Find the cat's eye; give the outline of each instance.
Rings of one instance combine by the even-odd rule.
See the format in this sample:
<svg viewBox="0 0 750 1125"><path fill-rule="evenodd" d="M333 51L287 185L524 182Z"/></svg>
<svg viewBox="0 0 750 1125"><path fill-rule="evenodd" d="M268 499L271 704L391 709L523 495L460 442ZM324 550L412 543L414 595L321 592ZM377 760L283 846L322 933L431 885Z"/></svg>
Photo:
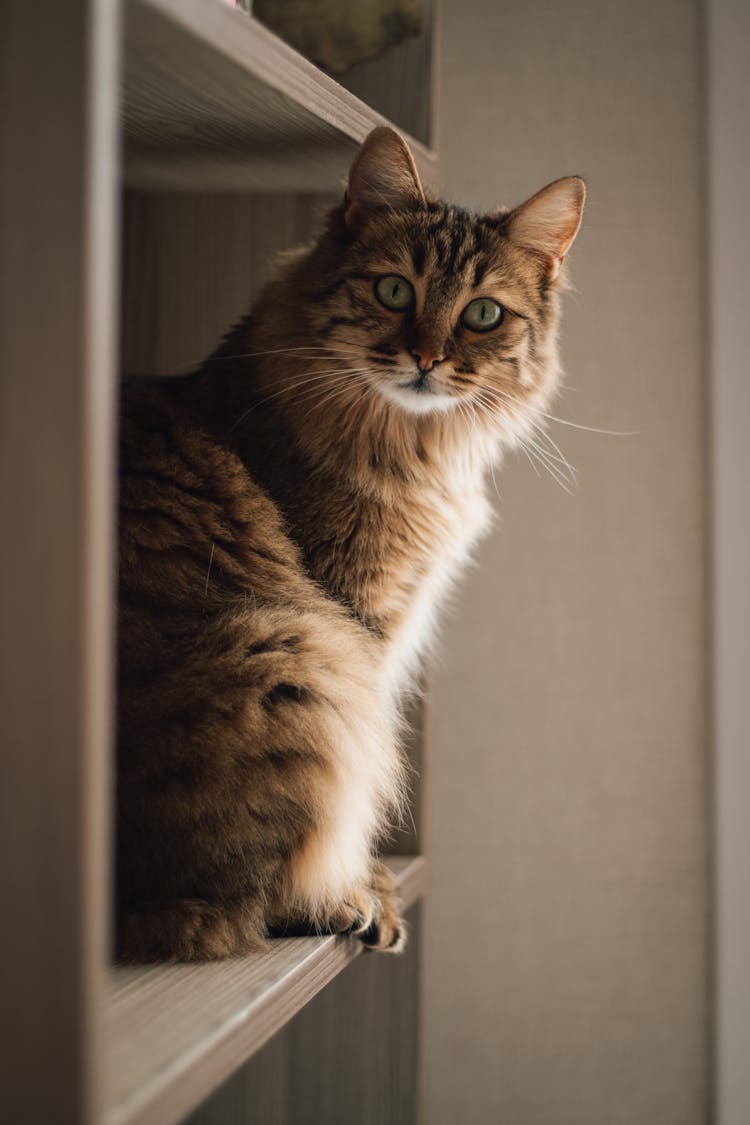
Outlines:
<svg viewBox="0 0 750 1125"><path fill-rule="evenodd" d="M375 293L381 304L391 311L403 311L411 306L415 294L412 286L405 278L395 275L387 275L378 279L375 286Z"/></svg>
<svg viewBox="0 0 750 1125"><path fill-rule="evenodd" d="M497 301L487 298L478 298L471 301L464 310L461 318L464 324L473 331L478 332L488 331L498 326L503 318L503 308Z"/></svg>

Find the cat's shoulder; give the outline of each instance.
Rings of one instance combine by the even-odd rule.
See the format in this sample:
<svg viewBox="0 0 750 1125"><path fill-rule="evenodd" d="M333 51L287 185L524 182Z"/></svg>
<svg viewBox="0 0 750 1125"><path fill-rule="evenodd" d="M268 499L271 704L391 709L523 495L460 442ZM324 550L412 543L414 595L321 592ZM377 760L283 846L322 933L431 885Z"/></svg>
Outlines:
<svg viewBox="0 0 750 1125"><path fill-rule="evenodd" d="M140 537L148 520L145 513L168 515L175 526L179 516L188 539L194 542L199 524L201 536L209 528L212 536L234 550L244 551L252 541L257 550L262 545L276 558L296 567L299 562L299 551L288 535L285 519L273 498L258 482L202 404L199 383L191 377L139 377L125 380L122 387L121 437L119 462L120 526L124 534L135 526Z"/></svg>
<svg viewBox="0 0 750 1125"><path fill-rule="evenodd" d="M175 466L216 482L226 476L226 483L239 484L238 477L241 473L241 464L233 452L208 426L203 424L191 401L192 376L139 376L125 379L121 387L120 428L120 475L141 470L157 471L160 466L172 472Z"/></svg>

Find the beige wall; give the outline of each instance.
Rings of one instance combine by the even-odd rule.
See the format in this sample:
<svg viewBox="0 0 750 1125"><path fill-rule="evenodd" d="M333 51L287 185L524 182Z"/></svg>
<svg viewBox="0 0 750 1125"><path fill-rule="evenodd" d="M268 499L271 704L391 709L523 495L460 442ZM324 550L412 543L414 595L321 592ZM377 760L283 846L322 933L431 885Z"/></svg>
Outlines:
<svg viewBox="0 0 750 1125"><path fill-rule="evenodd" d="M444 0L439 118L444 194L477 207L516 202L556 176L574 171L588 178L591 201L571 265L578 292L566 300L563 349L570 387L557 413L585 424L640 433L634 437L608 437L553 425L553 435L581 475L573 497L513 456L498 477L502 523L483 547L444 633L444 659L435 677L430 793L432 876L427 990L429 1125L690 1125L707 1120L707 781L705 506L705 318L702 282L702 107L699 9L685 0L565 0L528 0L523 4Z"/></svg>

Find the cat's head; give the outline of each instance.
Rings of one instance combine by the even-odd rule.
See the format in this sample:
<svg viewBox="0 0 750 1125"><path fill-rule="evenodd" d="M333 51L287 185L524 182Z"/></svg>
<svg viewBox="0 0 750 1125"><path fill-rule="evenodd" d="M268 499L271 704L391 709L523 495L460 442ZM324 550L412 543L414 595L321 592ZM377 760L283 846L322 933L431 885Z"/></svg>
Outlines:
<svg viewBox="0 0 750 1125"><path fill-rule="evenodd" d="M510 437L524 409L548 400L559 378L556 343L561 267L580 225L585 196L584 182L576 176L555 181L515 209L480 215L426 197L409 148L395 131L384 126L371 132L352 166L344 201L330 216L328 233L314 258L317 290L310 326L316 337L356 374L358 384L397 411L415 415L468 411L499 419Z"/></svg>

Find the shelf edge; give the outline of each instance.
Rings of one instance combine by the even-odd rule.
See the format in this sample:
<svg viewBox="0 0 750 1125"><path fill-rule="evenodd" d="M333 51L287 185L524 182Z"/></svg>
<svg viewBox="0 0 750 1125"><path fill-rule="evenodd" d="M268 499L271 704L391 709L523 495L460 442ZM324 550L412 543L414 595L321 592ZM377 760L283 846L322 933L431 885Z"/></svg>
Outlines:
<svg viewBox="0 0 750 1125"><path fill-rule="evenodd" d="M325 154L342 150L347 165L357 147L373 127L388 123L384 117L331 78L252 17L215 0L129 0L127 35L129 55L160 74L160 80L170 77L170 52L157 51L158 42L169 43L175 36L199 49L211 65L228 65L244 83L255 83L302 122L321 130L316 142ZM129 159L128 182L133 186L179 190L212 187L219 190L252 189L260 177L253 167L254 159L264 164L265 152L191 152L189 143L184 155L139 154L136 144ZM429 182L435 179L438 164L434 151L401 130L412 150L421 175ZM171 79L178 88L186 78L175 66ZM126 127L128 122L128 100L124 104ZM263 171L262 180L269 183L267 166Z"/></svg>
<svg viewBox="0 0 750 1125"><path fill-rule="evenodd" d="M365 951L357 939L327 936L322 938L282 939L285 947L291 942L299 943L299 961L260 995L252 998L212 1026L210 1032L198 1030L194 1044L183 1051L166 1066L150 1075L136 1076L127 1091L120 1094L104 1112L102 1125L174 1125L208 1096L228 1077L257 1051L352 961ZM427 860L421 856L388 858L388 862L396 876L400 897L405 911L425 893ZM253 959L247 958L223 967L224 977L236 975L238 988L241 993L243 976ZM159 970L152 969L142 970L152 980ZM195 992L197 1015L200 1009L200 989ZM109 1033L117 1039L117 1020ZM110 987L111 996L118 990Z"/></svg>

